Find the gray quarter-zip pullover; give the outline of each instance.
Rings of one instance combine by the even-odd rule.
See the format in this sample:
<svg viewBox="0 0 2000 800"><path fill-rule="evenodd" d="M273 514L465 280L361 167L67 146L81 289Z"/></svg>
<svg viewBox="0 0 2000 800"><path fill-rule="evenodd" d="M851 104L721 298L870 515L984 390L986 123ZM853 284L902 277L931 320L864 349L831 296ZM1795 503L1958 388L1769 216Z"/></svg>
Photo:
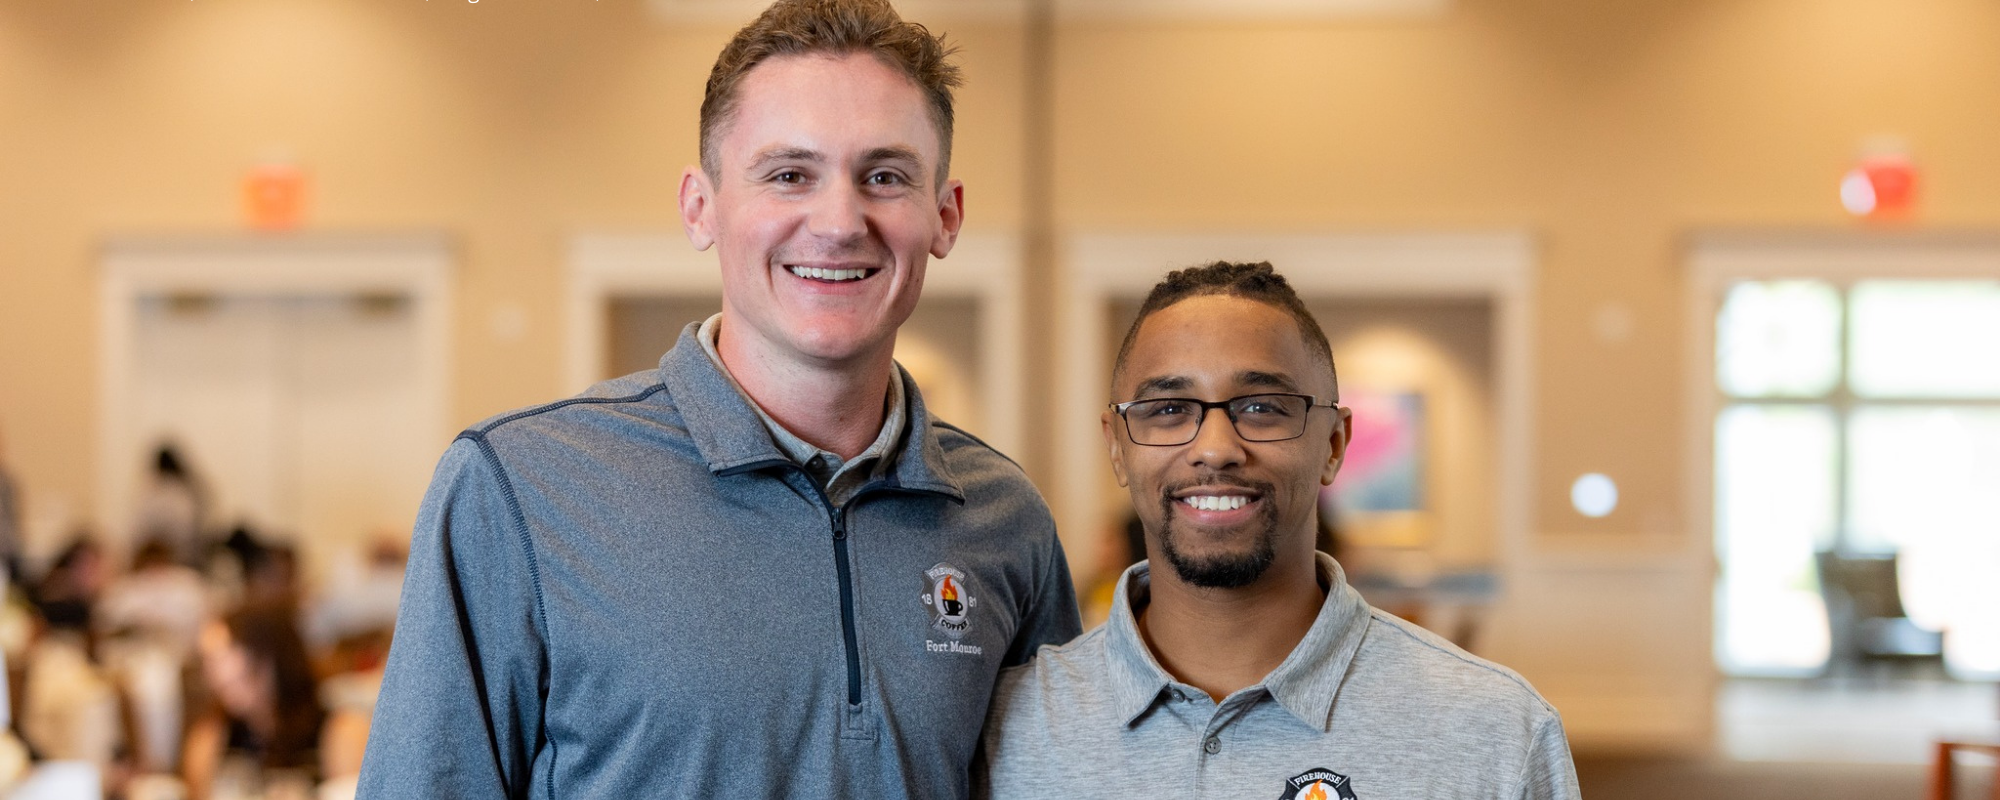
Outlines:
<svg viewBox="0 0 2000 800"><path fill-rule="evenodd" d="M909 425L887 468L835 505L804 469L779 451L754 409L703 350L690 324L657 369L600 384L582 396L491 419L460 434L444 456L419 514L395 639L363 767L361 798L959 798L967 793L966 775L998 672L1079 631L1074 592L1048 510L1016 465L971 436L927 415L915 385L900 371Z"/></svg>

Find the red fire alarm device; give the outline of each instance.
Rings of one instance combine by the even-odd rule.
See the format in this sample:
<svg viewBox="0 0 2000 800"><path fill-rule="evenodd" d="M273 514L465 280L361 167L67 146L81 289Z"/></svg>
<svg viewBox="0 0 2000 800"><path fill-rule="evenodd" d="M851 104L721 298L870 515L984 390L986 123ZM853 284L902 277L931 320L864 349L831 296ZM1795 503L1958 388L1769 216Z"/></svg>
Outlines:
<svg viewBox="0 0 2000 800"><path fill-rule="evenodd" d="M1864 157L1842 178L1840 195L1843 206L1855 216L1873 220L1901 219L1908 216L1914 203L1917 178L1915 168L1906 154L1879 154Z"/></svg>
<svg viewBox="0 0 2000 800"><path fill-rule="evenodd" d="M246 218L251 228L273 231L295 229L303 220L306 185L305 173L293 163L264 163L253 167L243 179L243 201Z"/></svg>

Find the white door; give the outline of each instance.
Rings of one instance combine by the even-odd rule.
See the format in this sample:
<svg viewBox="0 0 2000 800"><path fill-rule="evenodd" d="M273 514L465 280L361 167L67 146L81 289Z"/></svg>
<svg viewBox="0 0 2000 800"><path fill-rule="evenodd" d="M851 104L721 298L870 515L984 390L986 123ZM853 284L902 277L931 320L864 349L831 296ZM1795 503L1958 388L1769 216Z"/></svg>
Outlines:
<svg viewBox="0 0 2000 800"><path fill-rule="evenodd" d="M174 441L208 489L211 526L228 526L240 522L311 550L361 542L377 530L408 531L439 443L425 431L416 323L406 298L383 296L141 298L137 317L132 412L139 435L129 443L127 463L143 468L160 442Z"/></svg>
<svg viewBox="0 0 2000 800"><path fill-rule="evenodd" d="M106 258L102 523L111 539L129 545L135 505L159 444L172 441L206 490L210 530L247 522L266 537L298 545L308 569L320 569L339 551L361 545L379 532L407 535L435 461L448 443L445 415L448 250L437 240L301 238L293 240L150 241L115 244Z"/></svg>

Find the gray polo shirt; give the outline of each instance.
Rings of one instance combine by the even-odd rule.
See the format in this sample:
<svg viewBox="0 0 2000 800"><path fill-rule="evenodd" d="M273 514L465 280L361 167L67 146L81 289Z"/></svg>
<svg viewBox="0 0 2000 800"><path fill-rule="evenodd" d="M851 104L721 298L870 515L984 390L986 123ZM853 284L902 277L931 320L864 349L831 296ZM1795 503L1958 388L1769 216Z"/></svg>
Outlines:
<svg viewBox="0 0 2000 800"><path fill-rule="evenodd" d="M1215 702L1201 690L1172 678L1153 657L1138 631L1134 611L1149 602L1149 566L1143 561L1126 571L1108 622L1063 646L1044 646L1032 662L1003 671L974 770L975 798L1105 798L1158 795L1180 798L1359 798L1580 798L1565 734L1557 714L1518 674L1465 652L1426 630L1366 605L1330 556L1319 554L1319 569L1328 597L1304 639L1264 681Z"/></svg>

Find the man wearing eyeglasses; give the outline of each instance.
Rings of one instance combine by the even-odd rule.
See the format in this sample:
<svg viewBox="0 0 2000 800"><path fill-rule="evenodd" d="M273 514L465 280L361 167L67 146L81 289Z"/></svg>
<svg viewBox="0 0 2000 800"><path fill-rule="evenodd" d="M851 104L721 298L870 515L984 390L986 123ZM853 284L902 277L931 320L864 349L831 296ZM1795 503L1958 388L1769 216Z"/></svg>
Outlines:
<svg viewBox="0 0 2000 800"><path fill-rule="evenodd" d="M1170 796L1181 798L1577 798L1579 794L1563 728L1555 711L1519 676L1364 603L1331 557L1314 550L1318 493L1338 472L1351 432L1351 414L1340 405L1328 340L1288 284L1269 264L1218 263L1171 273L1146 299L1119 352L1103 428L1113 467L1145 529L1147 559L1124 573L1108 623L1003 674L974 772L976 795L995 798Z"/></svg>

